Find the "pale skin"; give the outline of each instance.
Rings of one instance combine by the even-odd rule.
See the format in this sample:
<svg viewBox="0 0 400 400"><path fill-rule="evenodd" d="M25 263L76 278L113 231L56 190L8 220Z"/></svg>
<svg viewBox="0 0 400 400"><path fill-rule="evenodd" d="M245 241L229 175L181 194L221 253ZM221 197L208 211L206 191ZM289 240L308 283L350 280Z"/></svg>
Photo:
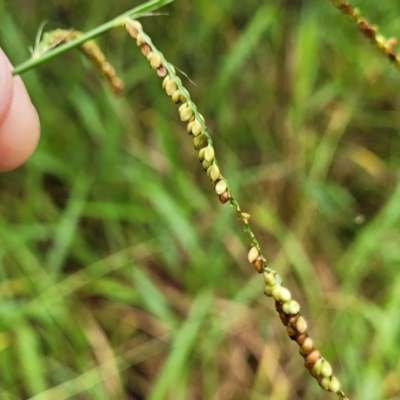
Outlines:
<svg viewBox="0 0 400 400"><path fill-rule="evenodd" d="M28 159L35 149L39 139L40 125L38 114L20 77L13 77L11 73L13 66L0 48L0 172L13 170L22 164Z"/></svg>

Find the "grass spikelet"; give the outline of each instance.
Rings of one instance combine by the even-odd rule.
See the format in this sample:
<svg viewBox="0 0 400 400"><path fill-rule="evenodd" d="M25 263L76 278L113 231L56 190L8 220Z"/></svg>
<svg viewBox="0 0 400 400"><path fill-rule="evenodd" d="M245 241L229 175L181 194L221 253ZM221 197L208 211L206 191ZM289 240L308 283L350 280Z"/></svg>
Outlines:
<svg viewBox="0 0 400 400"><path fill-rule="evenodd" d="M115 68L107 61L106 57L97 44L92 39L80 45L79 49L86 57L95 68L109 83L114 93L119 94L123 92L124 85L123 81L117 76ZM50 32L46 32L40 45L34 52L32 58L38 58L51 49L62 44L70 41L82 36L84 33L74 30L68 30L58 29Z"/></svg>
<svg viewBox="0 0 400 400"><path fill-rule="evenodd" d="M266 259L262 253L260 246L252 230L249 225L250 215L241 211L240 205L231 192L228 182L221 173L212 139L202 116L198 111L196 105L190 98L188 91L184 88L173 67L155 47L151 39L143 30L141 24L132 19L128 18L125 25L128 32L136 41L142 52L147 58L152 68L157 71L161 68L168 72L162 83L162 87L168 96L176 103L177 95L173 95L178 91L185 94L185 100L180 106L178 111L181 120L187 124L187 130L194 138L194 146L198 153L199 159L213 184L215 192L222 204L229 202L236 210L238 219L243 222L245 231L249 236L251 242L248 256L248 260L259 274L263 273L265 284L265 294L275 299L275 307L283 324L286 328L289 337L298 344L300 353L304 360L305 366L323 389L337 394L339 398L348 399L340 387L339 381L333 374L332 368L316 348L307 331L307 322L300 312L300 304L292 298L291 292L283 286L281 277L273 270L268 267Z"/></svg>
<svg viewBox="0 0 400 400"><path fill-rule="evenodd" d="M356 23L358 28L366 38L370 39L373 44L386 56L400 68L400 55L396 52L395 48L398 42L396 38L393 37L388 39L378 33L378 28L376 25L372 25L367 19L362 16L359 9L352 6L348 1L342 0L331 0L332 4L344 14L348 16L350 20Z"/></svg>

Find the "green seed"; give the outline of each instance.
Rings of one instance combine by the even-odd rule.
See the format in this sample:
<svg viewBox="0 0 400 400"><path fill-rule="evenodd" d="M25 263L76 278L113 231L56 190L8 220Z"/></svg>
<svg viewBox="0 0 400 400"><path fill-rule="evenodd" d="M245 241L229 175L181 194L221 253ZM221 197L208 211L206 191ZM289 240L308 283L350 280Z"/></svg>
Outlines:
<svg viewBox="0 0 400 400"><path fill-rule="evenodd" d="M330 380L329 389L331 392L335 393L339 392L340 388L340 383L338 379L334 376L332 376Z"/></svg>
<svg viewBox="0 0 400 400"><path fill-rule="evenodd" d="M215 182L216 181L220 178L220 171L217 165L213 164L209 169L208 167L207 174L211 180Z"/></svg>
<svg viewBox="0 0 400 400"><path fill-rule="evenodd" d="M319 383L322 389L326 390L327 391L329 390L330 384L330 379L325 377L324 378L323 377Z"/></svg>
<svg viewBox="0 0 400 400"><path fill-rule="evenodd" d="M333 371L331 365L325 360L324 360L321 365L321 375L328 378L331 377Z"/></svg>
<svg viewBox="0 0 400 400"><path fill-rule="evenodd" d="M277 281L276 283L275 274L272 272L264 272L264 280L267 285L272 286L276 285Z"/></svg>
<svg viewBox="0 0 400 400"><path fill-rule="evenodd" d="M202 148L207 146L207 137L203 134L200 135L193 138L194 148L197 150L203 149Z"/></svg>
<svg viewBox="0 0 400 400"><path fill-rule="evenodd" d="M319 376L321 373L321 369L322 363L324 360L325 359L321 358L320 359L316 361L312 368L312 370L315 375L315 376Z"/></svg>
<svg viewBox="0 0 400 400"><path fill-rule="evenodd" d="M219 180L216 184L215 188L215 192L219 195L223 194L227 189L227 183L223 180Z"/></svg>
<svg viewBox="0 0 400 400"><path fill-rule="evenodd" d="M290 291L286 288L282 287L280 287L280 290L278 296L279 297L278 301L285 303L291 300L291 295Z"/></svg>
<svg viewBox="0 0 400 400"><path fill-rule="evenodd" d="M281 286L280 285L276 285L272 290L272 292L271 293L273 298L277 301L279 301L279 294Z"/></svg>
<svg viewBox="0 0 400 400"><path fill-rule="evenodd" d="M272 293L275 287L275 286L266 285L264 289L264 292L266 296L271 297L272 297Z"/></svg>
<svg viewBox="0 0 400 400"><path fill-rule="evenodd" d="M215 157L215 153L214 149L210 146L206 146L208 147L205 150L204 159L211 163L214 159Z"/></svg>
<svg viewBox="0 0 400 400"><path fill-rule="evenodd" d="M293 300L290 301L285 303L284 303L282 307L283 312L288 315L293 315L297 314L300 310L300 306L298 302Z"/></svg>

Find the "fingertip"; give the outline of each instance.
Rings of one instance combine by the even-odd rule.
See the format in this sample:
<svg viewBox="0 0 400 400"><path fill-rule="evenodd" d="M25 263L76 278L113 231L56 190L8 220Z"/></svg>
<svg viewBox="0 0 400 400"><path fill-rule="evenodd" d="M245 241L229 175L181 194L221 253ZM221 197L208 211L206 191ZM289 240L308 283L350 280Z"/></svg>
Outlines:
<svg viewBox="0 0 400 400"><path fill-rule="evenodd" d="M26 161L33 152L37 145L39 139L40 125L38 114L30 99L29 95L20 77L16 77L12 78L8 58L6 66L4 64L5 55L0 55L0 66L3 70L0 73L0 77L2 76L3 94L0 87L0 99L4 99L3 105L0 109L1 114L0 125L0 171L8 171L16 168Z"/></svg>
<svg viewBox="0 0 400 400"><path fill-rule="evenodd" d="M12 99L8 113L0 129L0 171L8 171L16 168L26 161L36 148L39 138L40 124L38 115L30 100L29 96L21 79L19 78L14 78L14 87Z"/></svg>

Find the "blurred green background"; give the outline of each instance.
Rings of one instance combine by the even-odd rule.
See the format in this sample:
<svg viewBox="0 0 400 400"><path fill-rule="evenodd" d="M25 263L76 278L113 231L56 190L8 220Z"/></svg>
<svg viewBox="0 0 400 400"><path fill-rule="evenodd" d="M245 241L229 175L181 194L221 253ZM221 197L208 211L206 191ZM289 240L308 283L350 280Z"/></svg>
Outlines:
<svg viewBox="0 0 400 400"><path fill-rule="evenodd" d="M270 299L263 296L263 282L246 260L249 243L231 207L219 204L175 107L161 89L161 84L131 38L120 28L97 40L127 85L124 95L117 99L78 51L71 52L22 76L41 117L42 135L38 150L26 166L0 176L0 399L5 400L28 399L134 400L139 399L271 400L332 399L336 396L322 391L305 369L296 345L289 340ZM144 28L167 59L188 75L195 85L182 77L212 131L221 167L252 223L272 267L279 271L309 320L311 335L353 400L400 400L400 129L400 74L328 1L178 0L159 11L168 14L142 18ZM0 44L16 66L28 58L41 22L48 21L45 31L57 28L89 30L136 5L138 1L103 2L87 0L0 0ZM355 4L387 36L400 36L400 3L394 0L375 2L364 0Z"/></svg>

